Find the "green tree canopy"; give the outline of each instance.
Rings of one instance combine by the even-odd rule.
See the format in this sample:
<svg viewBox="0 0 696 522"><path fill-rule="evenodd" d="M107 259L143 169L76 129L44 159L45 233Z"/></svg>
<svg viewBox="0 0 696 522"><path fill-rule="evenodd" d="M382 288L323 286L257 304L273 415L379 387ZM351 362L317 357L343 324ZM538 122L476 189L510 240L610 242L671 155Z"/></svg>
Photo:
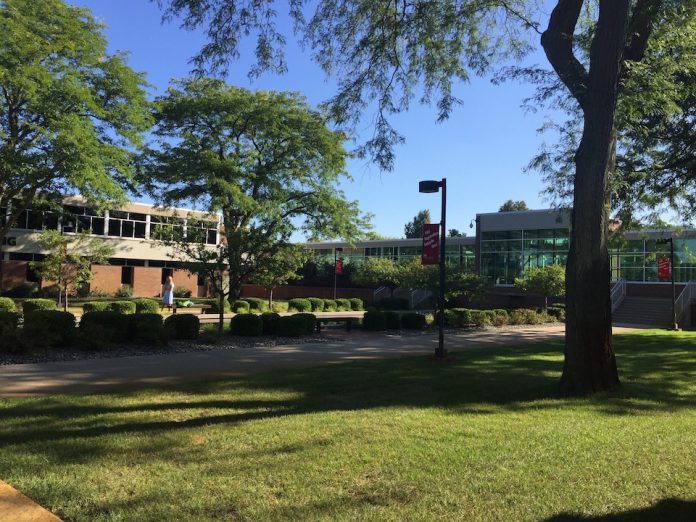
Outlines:
<svg viewBox="0 0 696 522"><path fill-rule="evenodd" d="M418 212L418 213L410 222L405 225L404 229L404 233L406 238L423 238L423 229L425 224L429 224L431 221L430 211L426 209Z"/></svg>
<svg viewBox="0 0 696 522"><path fill-rule="evenodd" d="M129 69L124 53L109 54L101 26L86 9L68 6L62 0L3 0L0 4L0 207L11 207L10 220L0 222L0 237L4 236L17 216L40 197L79 192L92 201L124 199L124 189L130 187L134 171L134 150L141 145L141 133L151 125L144 76Z"/></svg>
<svg viewBox="0 0 696 522"><path fill-rule="evenodd" d="M368 257L356 270L351 278L351 282L359 286L374 287L385 286L392 291L400 285L400 273L399 268L390 258Z"/></svg>
<svg viewBox="0 0 696 522"><path fill-rule="evenodd" d="M511 198L502 204L497 212L525 211L529 210L524 200L513 201Z"/></svg>
<svg viewBox="0 0 696 522"><path fill-rule="evenodd" d="M154 134L158 140L143 159L143 172L153 196L166 208L185 201L222 215L230 276L230 297L238 298L242 285L262 270L264 260L289 243L292 234L300 231L313 238L357 238L369 224L369 218L360 213L356 202L348 201L337 185L346 178L343 133L328 130L321 114L312 110L298 93L252 92L211 79L192 79L175 82L156 102Z"/></svg>
<svg viewBox="0 0 696 522"><path fill-rule="evenodd" d="M556 296L565 296L565 270L563 266L554 264L541 267L530 267L525 270L523 278L516 278L514 282L515 287L527 292L543 296L545 301L545 307L548 307L548 298Z"/></svg>
<svg viewBox="0 0 696 522"><path fill-rule="evenodd" d="M274 289L291 281L302 277L299 273L300 269L307 263L311 256L311 252L305 247L301 245L286 245L273 252L269 252L263 259L259 260L259 271L254 275L253 282L260 285L269 291L269 307L272 307Z"/></svg>

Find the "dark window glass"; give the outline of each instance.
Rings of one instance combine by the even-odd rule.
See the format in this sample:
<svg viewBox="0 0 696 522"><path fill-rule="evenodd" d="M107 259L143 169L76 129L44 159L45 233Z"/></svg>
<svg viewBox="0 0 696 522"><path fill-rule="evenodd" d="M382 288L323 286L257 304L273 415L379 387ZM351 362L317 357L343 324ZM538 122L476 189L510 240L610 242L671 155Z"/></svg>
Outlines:
<svg viewBox="0 0 696 522"><path fill-rule="evenodd" d="M54 230L58 228L58 215L53 212L43 212L43 224L44 228L50 229Z"/></svg>
<svg viewBox="0 0 696 522"><path fill-rule="evenodd" d="M26 229L27 218L29 213L25 210L26 211L22 211L18 217L15 222L15 227L21 229Z"/></svg>
<svg viewBox="0 0 696 522"><path fill-rule="evenodd" d="M85 211L84 207L69 205L65 205L64 207L63 205L64 213L76 216L83 215L84 215Z"/></svg>
<svg viewBox="0 0 696 522"><path fill-rule="evenodd" d="M9 255L9 260L14 261L32 261L33 259L33 255L29 253L14 252L10 252Z"/></svg>
<svg viewBox="0 0 696 522"><path fill-rule="evenodd" d="M91 218L88 216L80 216L77 218L78 228L78 232L90 232L91 230Z"/></svg>
<svg viewBox="0 0 696 522"><path fill-rule="evenodd" d="M126 264L126 260L122 258L110 258L107 262L111 265L117 266L121 266Z"/></svg>
<svg viewBox="0 0 696 522"><path fill-rule="evenodd" d="M197 277L197 286L205 286L205 277L199 274Z"/></svg>
<svg viewBox="0 0 696 522"><path fill-rule="evenodd" d="M104 218L98 217L93 217L92 220L92 233L98 235L103 235L104 231Z"/></svg>
<svg viewBox="0 0 696 522"><path fill-rule="evenodd" d="M164 261L158 261L152 260L148 262L149 267L160 268L164 267Z"/></svg>
<svg viewBox="0 0 696 522"><path fill-rule="evenodd" d="M95 209L87 207L86 209L85 207L85 214L91 216L100 216L100 218L103 214L103 213L98 211Z"/></svg>
<svg viewBox="0 0 696 522"><path fill-rule="evenodd" d="M162 268L161 283L161 284L165 284L167 277L174 275L173 274L173 269L171 268Z"/></svg>
<svg viewBox="0 0 696 522"><path fill-rule="evenodd" d="M122 237L127 237L131 238L133 237L134 229L134 223L131 221L123 221L122 224Z"/></svg>
<svg viewBox="0 0 696 522"><path fill-rule="evenodd" d="M119 220L115 219L109 219L108 231L108 235L117 237L121 235L120 232L121 223Z"/></svg>
<svg viewBox="0 0 696 522"><path fill-rule="evenodd" d="M206 243L214 245L217 244L217 230L208 230L207 233L207 239Z"/></svg>
<svg viewBox="0 0 696 522"><path fill-rule="evenodd" d="M145 234L146 224L143 222L135 222L135 232L134 236L137 238L145 238Z"/></svg>
<svg viewBox="0 0 696 522"><path fill-rule="evenodd" d="M142 222L146 221L146 216L145 214L129 212L129 219L135 221L142 221Z"/></svg>
<svg viewBox="0 0 696 522"><path fill-rule="evenodd" d="M38 272L33 269L30 264L27 264L26 271L26 280L29 282L34 282L38 283L42 280L41 279L39 275Z"/></svg>
<svg viewBox="0 0 696 522"><path fill-rule="evenodd" d="M133 268L130 266L123 266L121 270L121 284L126 285L132 285L133 279Z"/></svg>
<svg viewBox="0 0 696 522"><path fill-rule="evenodd" d="M155 215L151 215L150 219L151 223L159 223L166 222L166 218L162 216Z"/></svg>
<svg viewBox="0 0 696 522"><path fill-rule="evenodd" d="M109 216L114 218L121 219L127 219L128 217L128 213L123 211L112 210L110 211L109 212Z"/></svg>
<svg viewBox="0 0 696 522"><path fill-rule="evenodd" d="M35 230L42 230L42 211L29 210L27 211L28 219L27 228Z"/></svg>
<svg viewBox="0 0 696 522"><path fill-rule="evenodd" d="M144 260L136 259L126 259L125 261L128 266L142 266L146 265Z"/></svg>

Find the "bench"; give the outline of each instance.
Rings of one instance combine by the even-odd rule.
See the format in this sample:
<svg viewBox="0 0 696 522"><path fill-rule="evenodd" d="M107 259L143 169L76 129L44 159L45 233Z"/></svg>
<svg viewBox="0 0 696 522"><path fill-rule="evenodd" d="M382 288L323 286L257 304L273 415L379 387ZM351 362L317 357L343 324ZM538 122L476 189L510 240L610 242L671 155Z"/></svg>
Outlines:
<svg viewBox="0 0 696 522"><path fill-rule="evenodd" d="M176 314L178 308L187 309L200 309L202 313L205 313L205 310L211 309L212 305L206 304L193 304L189 306L183 306L179 307L175 305L173 307L173 313Z"/></svg>
<svg viewBox="0 0 696 522"><path fill-rule="evenodd" d="M357 317L317 317L316 322L316 331L317 333L321 332L322 323L335 322L346 322L346 331L351 331L353 322L360 319Z"/></svg>

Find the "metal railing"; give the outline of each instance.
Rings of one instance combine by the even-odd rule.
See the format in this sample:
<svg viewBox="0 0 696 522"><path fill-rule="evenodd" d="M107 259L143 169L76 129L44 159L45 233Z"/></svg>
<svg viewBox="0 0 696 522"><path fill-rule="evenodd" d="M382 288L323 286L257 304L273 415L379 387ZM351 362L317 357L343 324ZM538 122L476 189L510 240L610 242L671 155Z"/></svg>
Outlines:
<svg viewBox="0 0 696 522"><path fill-rule="evenodd" d="M410 308L413 309L422 302L427 299L433 294L430 290L418 289L416 290L412 290L409 297L410 304Z"/></svg>
<svg viewBox="0 0 696 522"><path fill-rule="evenodd" d="M613 314L623 301L626 295L626 281L623 277L614 282L614 285L611 291L611 310Z"/></svg>
<svg viewBox="0 0 696 522"><path fill-rule="evenodd" d="M683 326L687 322L685 318L689 312L690 305L692 300L696 299L696 281L688 281L685 285L682 291L675 302L675 316L679 325Z"/></svg>
<svg viewBox="0 0 696 522"><path fill-rule="evenodd" d="M376 302L385 297L389 297L391 293L389 289L385 286L380 286L374 291L373 298L373 302L377 303Z"/></svg>

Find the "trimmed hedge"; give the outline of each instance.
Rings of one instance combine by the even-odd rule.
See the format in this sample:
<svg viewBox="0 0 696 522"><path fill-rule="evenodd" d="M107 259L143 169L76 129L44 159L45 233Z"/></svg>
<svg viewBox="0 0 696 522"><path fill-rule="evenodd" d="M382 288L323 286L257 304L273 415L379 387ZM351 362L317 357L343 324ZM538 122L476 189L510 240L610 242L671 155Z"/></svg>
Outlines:
<svg viewBox="0 0 696 522"><path fill-rule="evenodd" d="M314 312L320 312L324 310L324 299L312 297L306 299L310 302L311 306L311 311Z"/></svg>
<svg viewBox="0 0 696 522"><path fill-rule="evenodd" d="M19 340L18 328L19 314L7 311L0 311L0 351L11 352L21 351L21 347Z"/></svg>
<svg viewBox="0 0 696 522"><path fill-rule="evenodd" d="M162 342L164 338L163 317L158 313L140 313L128 318L130 324L131 336L134 341L144 343L150 344Z"/></svg>
<svg viewBox="0 0 696 522"><path fill-rule="evenodd" d="M424 314L413 312L401 314L401 322L402 328L407 329L418 330L423 329L426 325L426 318Z"/></svg>
<svg viewBox="0 0 696 522"><path fill-rule="evenodd" d="M136 314L136 304L132 301L112 301L107 304L106 311L109 311L121 314Z"/></svg>
<svg viewBox="0 0 696 522"><path fill-rule="evenodd" d="M338 298L340 299L336 299L337 309L339 311L350 311L351 309L351 304L349 299L343 298Z"/></svg>
<svg viewBox="0 0 696 522"><path fill-rule="evenodd" d="M299 337L307 332L307 320L303 317L299 316L299 314L295 314L290 316L281 316L277 322L276 331L277 335L285 337Z"/></svg>
<svg viewBox="0 0 696 522"><path fill-rule="evenodd" d="M56 302L51 299L35 298L37 299L29 299L25 300L22 304L23 314L25 315L31 312L41 310L56 310Z"/></svg>
<svg viewBox="0 0 696 522"><path fill-rule="evenodd" d="M85 313L81 319L79 329L82 335L82 339L86 346L95 349L101 349L106 347L113 342L123 342L128 341L131 337L132 331L132 324L130 320L130 314L123 314L112 311L96 311Z"/></svg>
<svg viewBox="0 0 696 522"><path fill-rule="evenodd" d="M557 305L552 305L554 306L550 306L546 309L546 313L550 316L552 316L555 320L560 321L565 321L565 308Z"/></svg>
<svg viewBox="0 0 696 522"><path fill-rule="evenodd" d="M487 310L471 310L471 320L474 325L478 327L488 326L492 324L493 320Z"/></svg>
<svg viewBox="0 0 696 522"><path fill-rule="evenodd" d="M409 310L409 301L404 298L384 298L374 304L378 309L385 310Z"/></svg>
<svg viewBox="0 0 696 522"><path fill-rule="evenodd" d="M262 326L262 330L264 335L273 335L277 333L278 322L281 316L277 313L273 312L265 312L261 314Z"/></svg>
<svg viewBox="0 0 696 522"><path fill-rule="evenodd" d="M261 317L255 314L245 313L244 313L233 316L230 322L230 330L233 335L246 336L260 336L263 332L263 323Z"/></svg>
<svg viewBox="0 0 696 522"><path fill-rule="evenodd" d="M16 312L16 306L14 302L11 298L5 297L0 297L0 312Z"/></svg>
<svg viewBox="0 0 696 522"><path fill-rule="evenodd" d="M445 310L445 324L449 326L457 328L466 327L472 324L471 310L463 308L454 308L452 309Z"/></svg>
<svg viewBox="0 0 696 522"><path fill-rule="evenodd" d="M109 302L103 301L96 301L92 302L85 302L83 305L83 312L85 313L99 311L103 311L107 310L107 305L108 307Z"/></svg>
<svg viewBox="0 0 696 522"><path fill-rule="evenodd" d="M384 312L380 311L369 311L364 314L363 321L363 329L370 331L380 331L386 329L386 317Z"/></svg>
<svg viewBox="0 0 696 522"><path fill-rule="evenodd" d="M338 305L336 301L332 299L325 299L323 300L324 304L324 311L337 311L338 307Z"/></svg>
<svg viewBox="0 0 696 522"><path fill-rule="evenodd" d="M283 313L288 311L288 303L284 301L274 301L272 304L271 311L277 313L283 312Z"/></svg>
<svg viewBox="0 0 696 522"><path fill-rule="evenodd" d="M232 305L232 311L237 314L246 314L250 312L250 303L245 300L236 300Z"/></svg>
<svg viewBox="0 0 696 522"><path fill-rule="evenodd" d="M387 330L395 329L399 329L401 326L401 317L399 313L392 311L383 312L385 319L385 326Z"/></svg>
<svg viewBox="0 0 696 522"><path fill-rule="evenodd" d="M22 341L28 345L40 347L62 347L73 343L75 339L75 316L68 312L53 310L36 310L25 314L22 332Z"/></svg>
<svg viewBox="0 0 696 522"><path fill-rule="evenodd" d="M300 298L289 299L289 310L293 310L299 312L312 312L312 304L308 299Z"/></svg>
<svg viewBox="0 0 696 522"><path fill-rule="evenodd" d="M315 315L310 313L298 313L293 315L293 317L301 318L305 324L305 331L304 333L308 334L312 334L316 327L317 320Z"/></svg>
<svg viewBox="0 0 696 522"><path fill-rule="evenodd" d="M136 308L135 311L136 314L154 314L159 313L160 309L160 304L157 300L144 298L139 298L132 301L135 305Z"/></svg>
<svg viewBox="0 0 696 522"><path fill-rule="evenodd" d="M254 297L247 297L243 300L249 302L250 310L256 312L267 312L269 309L268 301L266 299Z"/></svg>
<svg viewBox="0 0 696 522"><path fill-rule="evenodd" d="M167 336L172 339L195 339L199 336L200 328L200 320L196 315L183 313L184 314L174 314L167 317L164 321L164 330Z"/></svg>
<svg viewBox="0 0 696 522"><path fill-rule="evenodd" d="M543 317L534 310L528 309L516 309L511 312L510 317L510 323L518 325L521 324L542 324L544 321Z"/></svg>
<svg viewBox="0 0 696 522"><path fill-rule="evenodd" d="M349 301L351 306L351 310L356 311L360 311L364 309L364 304L362 299L358 298L350 298Z"/></svg>

